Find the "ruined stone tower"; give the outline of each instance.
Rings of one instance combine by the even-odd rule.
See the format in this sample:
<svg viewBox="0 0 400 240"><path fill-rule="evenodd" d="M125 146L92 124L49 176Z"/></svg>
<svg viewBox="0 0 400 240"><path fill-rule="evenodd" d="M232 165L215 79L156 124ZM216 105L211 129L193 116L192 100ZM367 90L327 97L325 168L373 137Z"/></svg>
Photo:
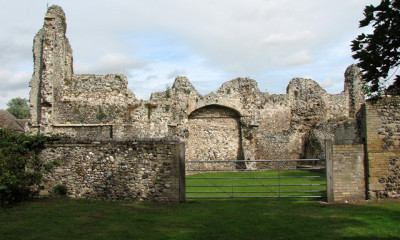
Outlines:
<svg viewBox="0 0 400 240"><path fill-rule="evenodd" d="M30 83L31 91L30 95L31 103L31 118L30 131L45 134L53 132L52 126L54 119L53 113L57 111L58 103L62 96L63 87L64 81L70 81L73 75L72 62L72 50L68 40L65 35L67 27L64 11L58 6L51 6L45 15L43 28L37 33L34 39L33 51L34 59L34 72Z"/></svg>

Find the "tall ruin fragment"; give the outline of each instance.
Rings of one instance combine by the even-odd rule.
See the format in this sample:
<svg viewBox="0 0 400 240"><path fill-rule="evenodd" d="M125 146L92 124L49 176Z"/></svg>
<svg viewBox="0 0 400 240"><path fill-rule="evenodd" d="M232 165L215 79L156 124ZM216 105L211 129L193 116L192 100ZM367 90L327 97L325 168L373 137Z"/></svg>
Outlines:
<svg viewBox="0 0 400 240"><path fill-rule="evenodd" d="M153 93L149 101L139 101L127 87L127 78L121 74L93 75L88 74L78 75L73 73L72 49L65 35L67 26L65 15L61 7L51 6L45 16L43 28L35 35L33 48L34 60L34 73L30 83L31 89L30 97L31 117L28 128L30 134L61 134L76 138L107 139L176 138L185 143L186 149L186 159L195 160L214 160L298 158L321 155L322 142L327 138L334 139L333 130L335 122L355 117L364 99L360 83L360 70L352 64L345 72L344 92L337 94L329 94L312 79L295 78L290 81L286 94L270 94L260 91L255 80L247 78L237 78L224 83L216 92L205 95L200 95L186 77L177 77L172 87L164 92Z"/></svg>

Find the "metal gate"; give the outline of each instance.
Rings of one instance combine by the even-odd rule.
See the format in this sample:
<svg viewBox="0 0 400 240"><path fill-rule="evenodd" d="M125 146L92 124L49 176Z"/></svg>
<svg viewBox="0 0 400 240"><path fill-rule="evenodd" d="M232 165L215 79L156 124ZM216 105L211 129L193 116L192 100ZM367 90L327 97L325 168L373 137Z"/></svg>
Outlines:
<svg viewBox="0 0 400 240"><path fill-rule="evenodd" d="M289 159L285 160L225 160L215 161L211 160L199 161L186 161L186 199L219 198L313 198L320 199L326 197L326 188L325 161L321 159Z"/></svg>

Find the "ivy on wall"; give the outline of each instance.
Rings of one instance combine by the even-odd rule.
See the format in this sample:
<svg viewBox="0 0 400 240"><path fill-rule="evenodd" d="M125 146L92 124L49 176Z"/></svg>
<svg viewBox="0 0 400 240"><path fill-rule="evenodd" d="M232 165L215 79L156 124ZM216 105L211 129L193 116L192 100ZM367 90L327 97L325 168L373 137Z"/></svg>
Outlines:
<svg viewBox="0 0 400 240"><path fill-rule="evenodd" d="M41 135L33 136L27 136L20 133L16 133L0 128L0 205L8 205L12 203L26 199L33 195L37 192L36 186L41 182L42 176L41 170L42 166L41 162L38 156L39 152L43 149L48 139L47 137Z"/></svg>

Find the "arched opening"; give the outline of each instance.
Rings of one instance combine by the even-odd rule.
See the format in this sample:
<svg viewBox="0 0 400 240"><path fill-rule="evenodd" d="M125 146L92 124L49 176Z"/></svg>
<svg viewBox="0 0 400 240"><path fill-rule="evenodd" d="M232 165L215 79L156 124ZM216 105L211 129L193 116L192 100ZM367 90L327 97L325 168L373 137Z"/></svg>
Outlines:
<svg viewBox="0 0 400 240"><path fill-rule="evenodd" d="M187 144L187 159L190 160L239 160L243 159L243 153L241 137L240 113L233 109L218 105L208 105L192 112L189 116L189 136ZM203 166L206 169L212 169L224 167L223 164L210 163ZM233 164L228 164L231 169Z"/></svg>

